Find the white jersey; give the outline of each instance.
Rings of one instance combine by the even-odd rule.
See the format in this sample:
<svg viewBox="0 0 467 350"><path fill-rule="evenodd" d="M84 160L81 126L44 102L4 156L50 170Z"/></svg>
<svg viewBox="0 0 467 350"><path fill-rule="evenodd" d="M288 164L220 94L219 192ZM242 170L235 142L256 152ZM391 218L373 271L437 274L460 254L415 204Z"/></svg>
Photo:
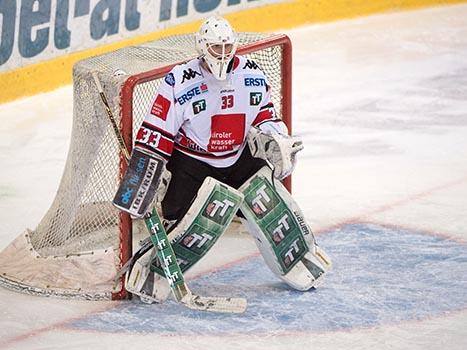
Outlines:
<svg viewBox="0 0 467 350"><path fill-rule="evenodd" d="M277 115L270 99L271 91L264 74L254 62L238 55L233 60L231 69L225 82L217 80L201 66L201 61L198 57L184 64L175 66L162 82L150 108L137 134L135 147L159 154L168 160L174 148L187 155L219 168L230 166L236 162L246 144L246 135L252 125L271 132L287 133L287 128Z"/></svg>

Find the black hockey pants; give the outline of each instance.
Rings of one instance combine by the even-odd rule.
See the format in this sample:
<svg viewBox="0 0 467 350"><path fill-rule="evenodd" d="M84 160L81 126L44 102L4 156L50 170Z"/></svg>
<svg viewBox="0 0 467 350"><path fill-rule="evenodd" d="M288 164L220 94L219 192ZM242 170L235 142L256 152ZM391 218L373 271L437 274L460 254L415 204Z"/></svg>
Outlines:
<svg viewBox="0 0 467 350"><path fill-rule="evenodd" d="M247 180L267 163L262 159L254 158L251 154L248 146L246 146L242 154L236 163L231 166L224 168L216 168L193 158L175 150L167 164L167 169L173 174L166 194L162 202L162 209L164 218L168 220L179 220L185 215L189 208L205 178L209 176L230 186L237 189Z"/></svg>

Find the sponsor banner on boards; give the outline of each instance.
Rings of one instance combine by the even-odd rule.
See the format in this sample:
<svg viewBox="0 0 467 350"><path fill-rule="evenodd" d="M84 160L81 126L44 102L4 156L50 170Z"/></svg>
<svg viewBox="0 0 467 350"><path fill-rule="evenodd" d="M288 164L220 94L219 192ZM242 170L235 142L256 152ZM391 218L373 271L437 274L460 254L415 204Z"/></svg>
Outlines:
<svg viewBox="0 0 467 350"><path fill-rule="evenodd" d="M74 52L97 47L136 36L158 31L179 24L205 18L213 14L223 14L268 4L280 2L285 0L0 0L0 32L1 36L0 47L0 72L10 71L26 65L36 63Z"/></svg>

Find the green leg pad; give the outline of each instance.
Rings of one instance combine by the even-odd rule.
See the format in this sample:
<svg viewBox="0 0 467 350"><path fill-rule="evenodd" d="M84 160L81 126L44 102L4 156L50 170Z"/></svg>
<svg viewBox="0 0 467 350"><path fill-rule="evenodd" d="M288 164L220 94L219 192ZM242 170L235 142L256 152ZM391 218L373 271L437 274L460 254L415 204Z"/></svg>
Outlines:
<svg viewBox="0 0 467 350"><path fill-rule="evenodd" d="M208 177L203 183L194 202L185 216L175 229L170 235L172 246L181 269L183 273L188 270L200 260L212 248L219 238L224 232L233 219L243 200L243 195L238 191L212 178ZM151 270L161 275L165 275L157 258L152 263Z"/></svg>

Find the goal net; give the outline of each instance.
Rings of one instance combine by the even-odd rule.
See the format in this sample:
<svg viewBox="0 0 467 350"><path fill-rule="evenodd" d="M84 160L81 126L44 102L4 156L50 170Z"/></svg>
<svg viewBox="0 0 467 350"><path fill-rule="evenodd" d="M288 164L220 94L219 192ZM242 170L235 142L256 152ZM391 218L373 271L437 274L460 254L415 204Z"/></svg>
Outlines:
<svg viewBox="0 0 467 350"><path fill-rule="evenodd" d="M163 77L176 64L195 57L194 36L189 34L169 37L137 46L128 47L80 61L74 66L73 73L74 101L72 138L64 171L56 196L49 210L34 230L26 230L0 253L0 284L11 289L33 294L40 294L89 299L120 299L126 296L122 278L116 278L118 271L132 254L133 243L145 235L144 224L139 220L132 221L128 215L118 211L111 203L126 167L125 161L92 77L92 72L97 72L112 110L123 135L127 148L131 150L136 133ZM289 39L283 35L239 33L240 44L238 53L254 60L266 74L273 90L272 99L278 113L290 128L291 98L291 47Z"/></svg>

